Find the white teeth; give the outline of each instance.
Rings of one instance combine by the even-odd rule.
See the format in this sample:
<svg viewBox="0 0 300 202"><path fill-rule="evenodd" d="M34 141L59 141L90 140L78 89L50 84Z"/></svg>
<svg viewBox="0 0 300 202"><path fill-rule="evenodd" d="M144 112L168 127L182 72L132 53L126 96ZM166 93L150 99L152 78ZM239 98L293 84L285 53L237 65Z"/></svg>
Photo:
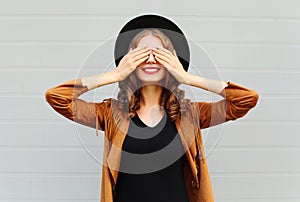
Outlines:
<svg viewBox="0 0 300 202"><path fill-rule="evenodd" d="M155 72L159 70L157 69L144 69L144 71L149 72Z"/></svg>

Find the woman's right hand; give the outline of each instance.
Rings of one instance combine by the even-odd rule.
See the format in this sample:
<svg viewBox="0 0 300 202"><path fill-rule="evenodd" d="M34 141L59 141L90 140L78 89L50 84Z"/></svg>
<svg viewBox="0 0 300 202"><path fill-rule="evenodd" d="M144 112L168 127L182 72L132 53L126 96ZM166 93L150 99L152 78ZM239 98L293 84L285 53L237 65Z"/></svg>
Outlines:
<svg viewBox="0 0 300 202"><path fill-rule="evenodd" d="M150 54L151 50L150 48L145 47L143 48L137 48L132 50L132 49L125 55L123 57L119 63L116 69L115 69L118 75L119 79L119 81L121 81L127 78L137 67L149 57L148 55Z"/></svg>

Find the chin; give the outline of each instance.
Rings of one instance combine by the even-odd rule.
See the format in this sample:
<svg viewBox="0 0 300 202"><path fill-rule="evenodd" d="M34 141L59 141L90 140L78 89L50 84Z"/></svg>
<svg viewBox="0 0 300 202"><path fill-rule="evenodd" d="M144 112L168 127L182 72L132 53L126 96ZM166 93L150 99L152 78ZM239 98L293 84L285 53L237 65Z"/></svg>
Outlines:
<svg viewBox="0 0 300 202"><path fill-rule="evenodd" d="M140 78L138 77L140 81L142 81L143 84L160 84L163 78L164 77L155 79L144 78Z"/></svg>
<svg viewBox="0 0 300 202"><path fill-rule="evenodd" d="M142 80L143 84L146 85L154 84L159 85L161 84L161 80L156 81L152 81L148 80L150 81L146 80Z"/></svg>

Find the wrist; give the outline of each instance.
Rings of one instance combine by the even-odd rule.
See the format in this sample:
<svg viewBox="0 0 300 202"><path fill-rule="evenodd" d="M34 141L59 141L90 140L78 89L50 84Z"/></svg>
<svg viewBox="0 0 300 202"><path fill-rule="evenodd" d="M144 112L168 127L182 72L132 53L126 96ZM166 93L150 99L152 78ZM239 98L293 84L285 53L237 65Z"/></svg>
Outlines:
<svg viewBox="0 0 300 202"><path fill-rule="evenodd" d="M193 75L187 72L184 74L184 77L183 82L184 80L183 84L190 85L191 85L191 83Z"/></svg>
<svg viewBox="0 0 300 202"><path fill-rule="evenodd" d="M111 73L113 78L115 78L115 82L119 82L121 77L119 72L117 68L111 71Z"/></svg>

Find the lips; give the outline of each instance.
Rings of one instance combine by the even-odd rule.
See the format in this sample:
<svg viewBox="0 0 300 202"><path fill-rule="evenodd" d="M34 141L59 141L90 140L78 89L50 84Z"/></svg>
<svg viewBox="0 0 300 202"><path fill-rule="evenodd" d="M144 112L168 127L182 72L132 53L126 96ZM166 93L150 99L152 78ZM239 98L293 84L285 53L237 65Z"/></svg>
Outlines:
<svg viewBox="0 0 300 202"><path fill-rule="evenodd" d="M153 74L158 72L160 69L159 67L143 67L142 69L145 73L149 74Z"/></svg>
<svg viewBox="0 0 300 202"><path fill-rule="evenodd" d="M154 66L145 66L147 67L142 67L143 70L148 69L160 69L160 67Z"/></svg>

